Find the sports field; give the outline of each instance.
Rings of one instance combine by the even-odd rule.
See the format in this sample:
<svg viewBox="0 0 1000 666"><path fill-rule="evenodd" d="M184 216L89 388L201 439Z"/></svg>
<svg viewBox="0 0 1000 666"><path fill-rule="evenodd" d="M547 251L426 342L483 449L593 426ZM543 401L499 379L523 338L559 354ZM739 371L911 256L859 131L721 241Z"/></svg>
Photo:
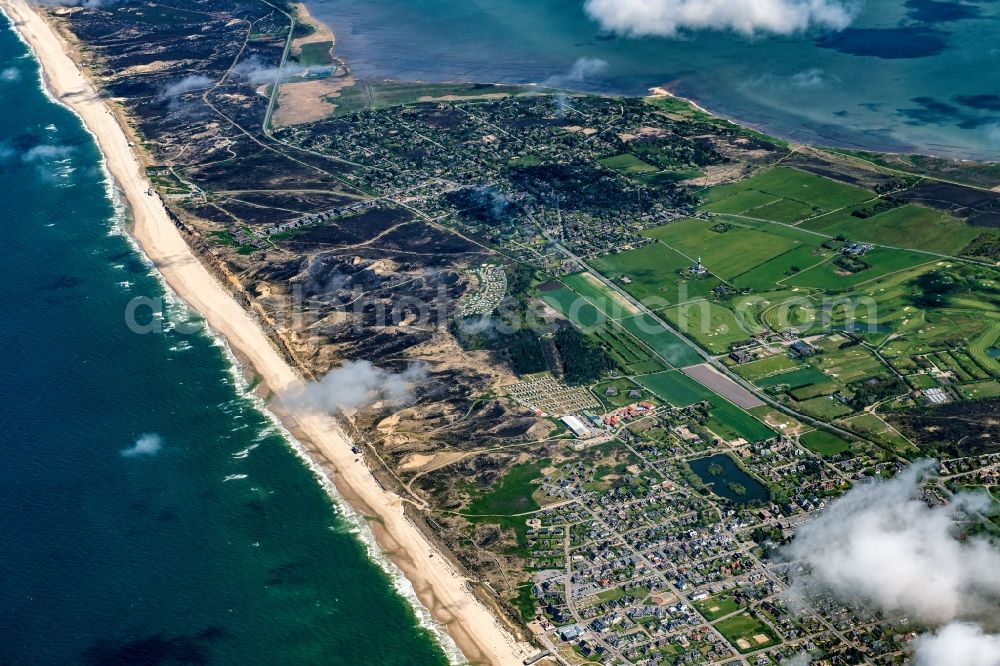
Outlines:
<svg viewBox="0 0 1000 666"><path fill-rule="evenodd" d="M793 389L805 386L827 382L830 378L822 372L810 366L788 372L769 376L765 378L756 380L754 383L759 386L765 388L773 386L786 385Z"/></svg>
<svg viewBox="0 0 1000 666"><path fill-rule="evenodd" d="M823 456L832 456L850 450L850 444L834 434L820 430L816 430L803 434L800 438L802 445L811 450Z"/></svg>
<svg viewBox="0 0 1000 666"><path fill-rule="evenodd" d="M712 431L728 439L739 437L751 442L769 439L776 435L773 431L752 415L729 402L721 400L713 401L714 408L709 411L710 419L706 425Z"/></svg>

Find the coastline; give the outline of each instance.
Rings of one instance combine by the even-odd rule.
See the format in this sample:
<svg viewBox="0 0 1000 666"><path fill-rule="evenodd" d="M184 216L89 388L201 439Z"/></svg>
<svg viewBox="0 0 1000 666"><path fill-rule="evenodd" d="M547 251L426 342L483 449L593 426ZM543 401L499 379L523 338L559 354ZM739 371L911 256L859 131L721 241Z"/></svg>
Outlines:
<svg viewBox="0 0 1000 666"><path fill-rule="evenodd" d="M130 206L132 219L131 235L159 272L167 285L188 305L203 316L211 330L223 339L235 356L252 369L275 396L286 395L302 386L302 380L273 346L269 338L253 318L197 259L170 218L159 197L147 195L147 184L138 159L116 117L72 59L66 44L45 20L23 0L0 0L0 6L11 20L13 28L30 47L39 64L48 94L72 110L95 138L113 182ZM536 649L515 639L477 598L465 580L405 514L403 500L380 485L367 466L351 453L351 442L334 418L321 414L267 408L298 441L322 481L330 481L356 513L360 524L366 518L381 551L405 575L420 602L451 637L469 661L504 666L518 664Z"/></svg>

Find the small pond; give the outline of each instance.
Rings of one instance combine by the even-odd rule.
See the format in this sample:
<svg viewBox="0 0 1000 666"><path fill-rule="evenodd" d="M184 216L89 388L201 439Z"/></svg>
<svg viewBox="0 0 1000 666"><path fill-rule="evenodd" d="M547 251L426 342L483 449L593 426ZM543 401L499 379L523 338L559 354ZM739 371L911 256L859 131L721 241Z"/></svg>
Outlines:
<svg viewBox="0 0 1000 666"><path fill-rule="evenodd" d="M730 456L723 454L693 460L688 463L697 476L709 487L714 494L738 504L744 504L756 501L766 501L770 498L767 489L760 483L740 468Z"/></svg>

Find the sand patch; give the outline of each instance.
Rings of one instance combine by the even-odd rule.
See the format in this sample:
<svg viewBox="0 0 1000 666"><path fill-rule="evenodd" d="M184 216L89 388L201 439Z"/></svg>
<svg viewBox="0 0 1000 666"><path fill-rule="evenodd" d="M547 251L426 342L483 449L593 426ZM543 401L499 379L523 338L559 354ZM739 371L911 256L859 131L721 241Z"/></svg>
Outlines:
<svg viewBox="0 0 1000 666"><path fill-rule="evenodd" d="M343 89L353 86L356 81L349 75L320 79L285 82L280 85L278 96L278 106L273 116L273 121L276 126L283 126L313 122L327 118L336 108L335 99Z"/></svg>
<svg viewBox="0 0 1000 666"><path fill-rule="evenodd" d="M335 37L333 33L326 25L312 17L306 5L302 3L295 3L298 21L304 24L311 26L313 30L309 35L293 40L292 45L292 54L296 56L301 54L302 46L306 44L326 42L331 42L331 48L335 43Z"/></svg>
<svg viewBox="0 0 1000 666"><path fill-rule="evenodd" d="M443 452L434 454L420 453L411 454L403 458L399 467L399 471L427 471L439 468L450 464L463 458L467 454L460 452Z"/></svg>

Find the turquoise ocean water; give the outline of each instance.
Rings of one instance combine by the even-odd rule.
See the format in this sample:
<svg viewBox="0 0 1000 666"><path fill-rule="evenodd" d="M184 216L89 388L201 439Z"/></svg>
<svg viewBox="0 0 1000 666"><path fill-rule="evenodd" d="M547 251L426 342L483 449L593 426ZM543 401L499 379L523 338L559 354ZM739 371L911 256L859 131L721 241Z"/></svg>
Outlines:
<svg viewBox="0 0 1000 666"><path fill-rule="evenodd" d="M116 211L108 197L96 147L75 116L43 96L34 62L0 15L0 235L0 342L3 351L0 410L0 664L445 664L445 654L386 573L371 560L349 514L337 508L275 427L243 392L224 348L204 332L182 335L175 330L138 336L126 327L124 312L134 296L161 297L164 291L150 267L116 229ZM172 305L166 318L180 324L199 323L184 307Z"/></svg>
<svg viewBox="0 0 1000 666"><path fill-rule="evenodd" d="M913 150L946 156L1000 159L1000 3L990 1L926 0L843 0L860 8L850 27L842 32L748 38L730 33L707 31L689 32L677 38L629 38L608 33L585 13L583 0L307 0L311 11L335 30L339 52L361 76L422 80L473 80L481 82L544 83L591 91L642 94L650 87L665 84L721 114L787 138L821 144L894 151ZM607 66L582 78L570 75L574 64L580 58L603 60Z"/></svg>

